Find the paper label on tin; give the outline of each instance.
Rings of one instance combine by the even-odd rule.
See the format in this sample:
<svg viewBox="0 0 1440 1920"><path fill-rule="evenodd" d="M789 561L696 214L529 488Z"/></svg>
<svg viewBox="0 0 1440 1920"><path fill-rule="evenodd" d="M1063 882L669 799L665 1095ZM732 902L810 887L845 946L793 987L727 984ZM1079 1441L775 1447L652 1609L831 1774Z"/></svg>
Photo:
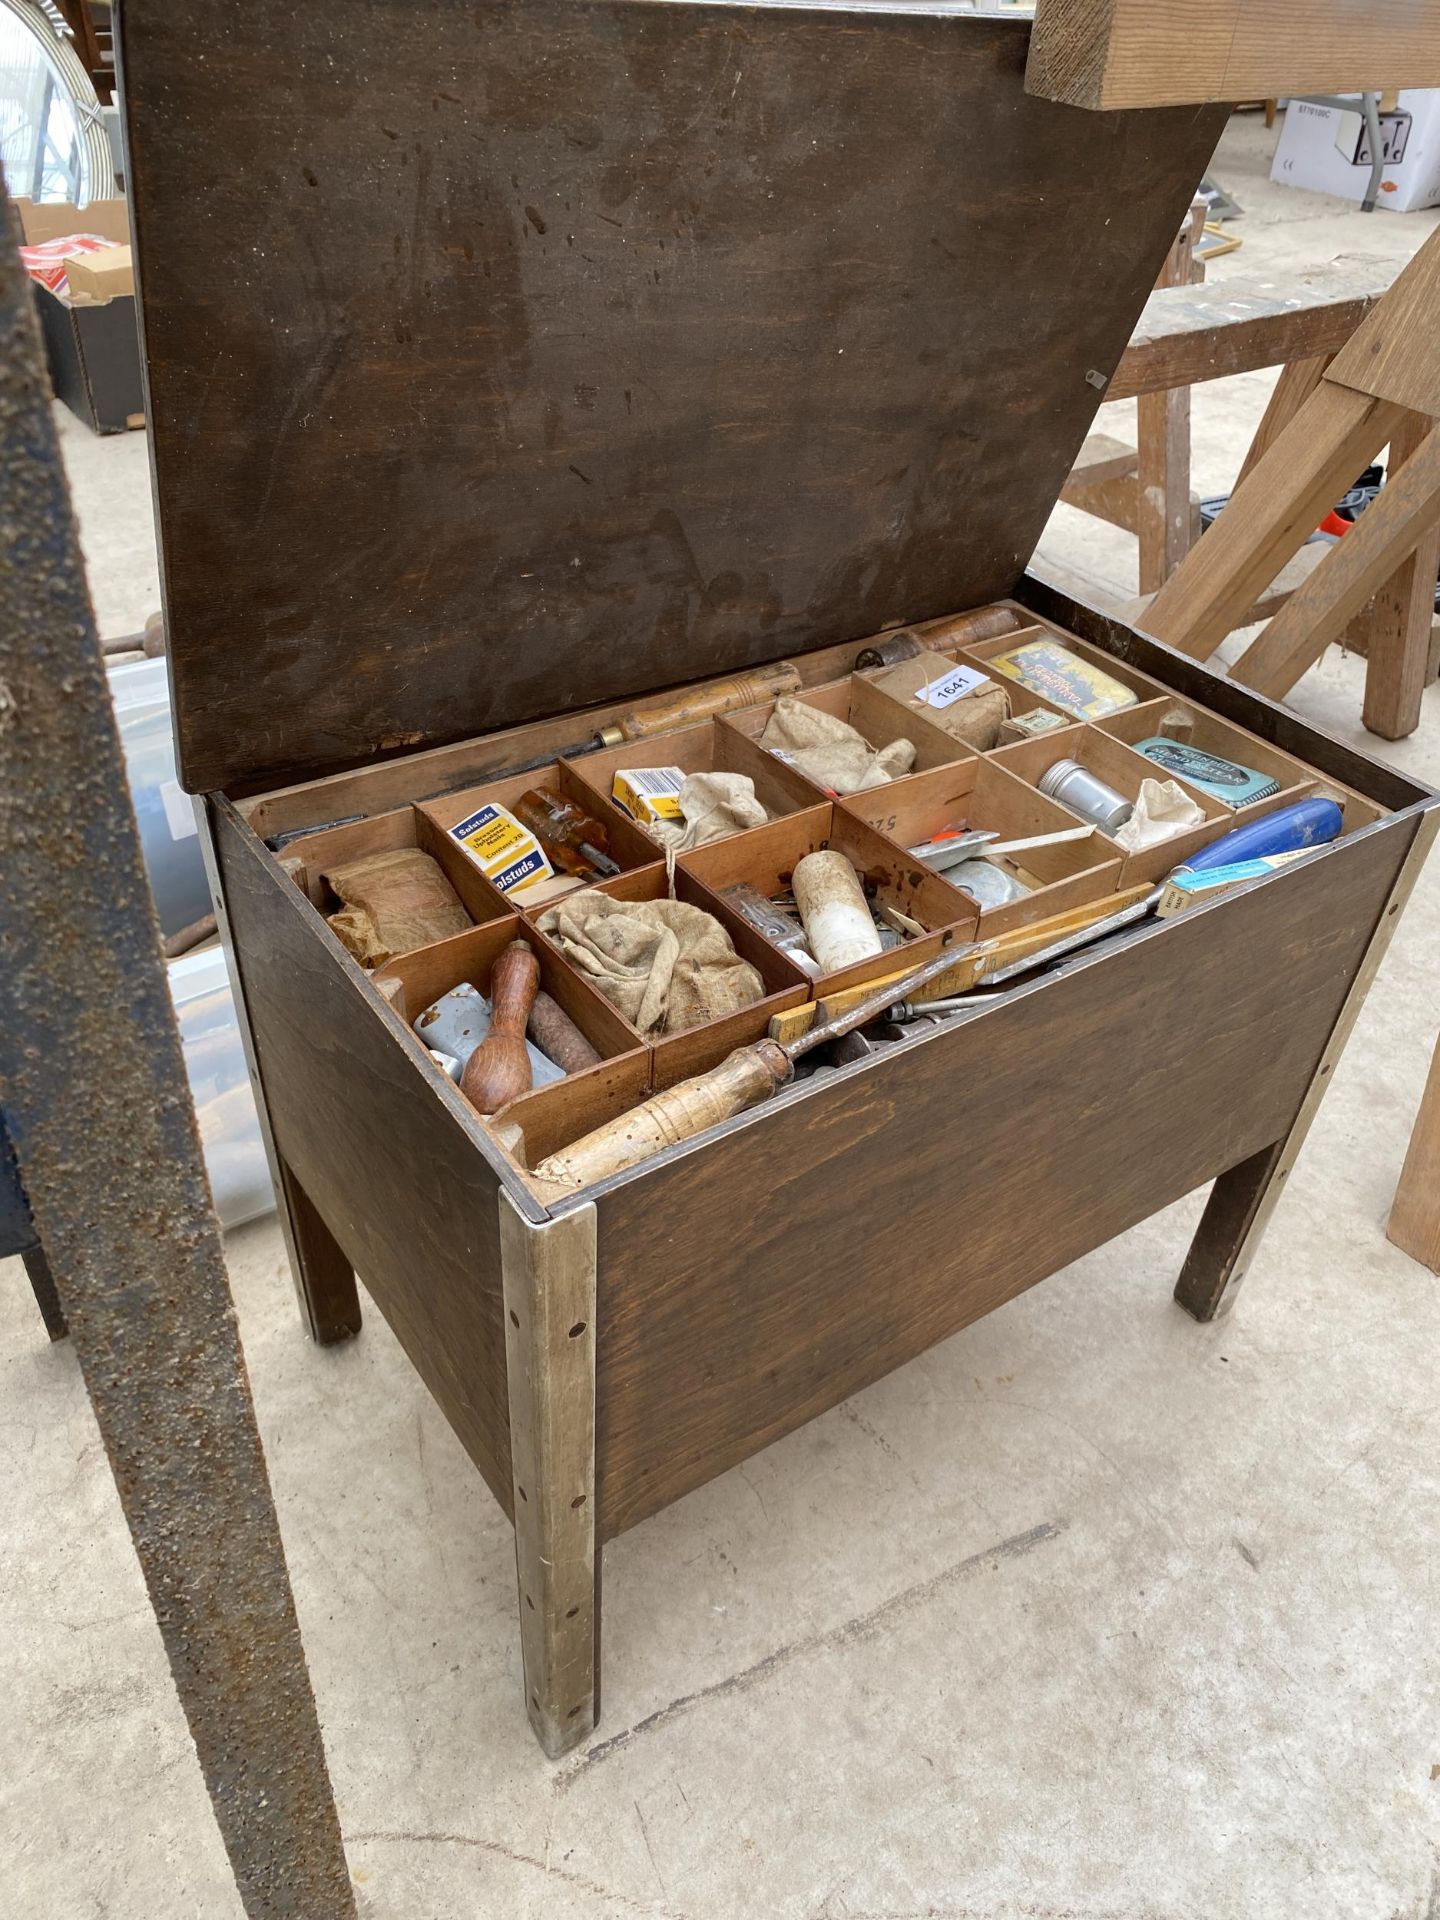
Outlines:
<svg viewBox="0 0 1440 1920"><path fill-rule="evenodd" d="M946 708L957 700L987 684L987 676L973 667L959 665L940 678L928 683L914 695L918 703L939 709Z"/></svg>

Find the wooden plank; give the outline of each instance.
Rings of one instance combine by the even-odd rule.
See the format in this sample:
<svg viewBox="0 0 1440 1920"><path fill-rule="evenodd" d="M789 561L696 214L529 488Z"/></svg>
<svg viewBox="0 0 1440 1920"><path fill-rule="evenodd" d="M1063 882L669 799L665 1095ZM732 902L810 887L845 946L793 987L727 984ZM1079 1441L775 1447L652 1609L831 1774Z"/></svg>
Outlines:
<svg viewBox="0 0 1440 1920"><path fill-rule="evenodd" d="M1134 478L1138 456L1134 447L1106 433L1092 433L1085 441L1062 490L1061 498L1075 504L1081 503L1071 500L1071 489L1124 478Z"/></svg>
<svg viewBox="0 0 1440 1920"><path fill-rule="evenodd" d="M1109 613L1127 625L1145 628L1154 594L1133 595L1118 584L1056 559L1042 547L1033 559L1030 574L1072 597L1076 597ZM1328 549L1318 544L1303 546L1263 591L1237 626L1248 626L1269 620L1308 577Z"/></svg>
<svg viewBox="0 0 1440 1920"><path fill-rule="evenodd" d="M1156 591L1177 567L1199 533L1199 510L1190 493L1191 437L1191 399L1189 386L1141 396L1137 400L1138 458L1136 494L1139 586L1142 592ZM1196 268L1194 246L1203 230L1204 204L1198 197L1165 261L1157 284L1162 287L1191 285L1203 279L1203 267Z"/></svg>
<svg viewBox="0 0 1440 1920"><path fill-rule="evenodd" d="M430 1067L423 1049L228 805L212 801L216 850L229 920L243 969L256 1058L262 1075L276 1148L398 1338L427 1387L508 1514L512 1495L498 1210L499 1152L456 1088ZM542 1212L527 1196L523 1203L538 1219Z"/></svg>
<svg viewBox="0 0 1440 1920"><path fill-rule="evenodd" d="M599 1497L606 1536L656 1511L1287 1131L1415 830L1405 818L1348 839L1278 880L1182 918L1048 984L1019 991L968 1020L737 1122L696 1148L599 1192ZM954 1125L956 1088L984 1088L984 1116L973 1110L958 1153Z"/></svg>
<svg viewBox="0 0 1440 1920"><path fill-rule="evenodd" d="M1191 401L1188 387L1166 393L1141 395L1137 404L1139 474L1136 489L1136 523L1139 585L1142 593L1156 592L1183 561L1198 534L1199 509L1190 492Z"/></svg>
<svg viewBox="0 0 1440 1920"><path fill-rule="evenodd" d="M1026 75L1026 89L1046 98L1095 109L1266 99L1299 92L1320 93L1440 85L1440 15L1412 0L1262 0L1039 0Z"/></svg>
<svg viewBox="0 0 1440 1920"><path fill-rule="evenodd" d="M1109 434L1097 433L1088 436L1061 490L1060 501L1132 532L1136 531L1136 476L1138 468L1137 450Z"/></svg>
<svg viewBox="0 0 1440 1920"><path fill-rule="evenodd" d="M427 9L422 35L403 0L265 0L206 10L179 36L168 0L128 0L119 24L181 778L193 789L289 780L743 667L1008 593L1031 551L1099 404L1087 373L1115 367L1224 120L1219 110L1089 119L1023 93L1028 20L935 13L552 0ZM1054 273L1085 235L1085 297L1057 301ZM926 138L895 138L896 102Z"/></svg>
<svg viewBox="0 0 1440 1920"><path fill-rule="evenodd" d="M1434 418L1440 416L1440 328L1435 321L1440 308L1440 233L1432 233L1401 273L1383 302L1370 314L1331 365L1329 379ZM1430 10L1440 35L1440 11Z"/></svg>
<svg viewBox="0 0 1440 1920"><path fill-rule="evenodd" d="M1238 489L1264 454L1317 387L1329 362L1329 355L1321 354L1291 362L1283 367L1235 480L1234 488Z"/></svg>
<svg viewBox="0 0 1440 1920"><path fill-rule="evenodd" d="M1395 408L1324 380L1232 497L1223 514L1152 601L1147 618L1148 629L1172 648L1205 659L1238 623L1261 592L1389 438L1399 414Z"/></svg>
<svg viewBox="0 0 1440 1920"><path fill-rule="evenodd" d="M1350 626L1343 642L1367 658L1363 713L1365 727L1384 738L1399 739L1414 731L1419 724L1423 692L1435 675L1435 591L1440 562L1440 519L1420 536L1415 550L1378 589ZM1387 475L1396 472L1417 448L1433 424L1427 417L1409 413L1392 437Z"/></svg>
<svg viewBox="0 0 1440 1920"><path fill-rule="evenodd" d="M1263 589L1244 617L1236 623L1240 628L1270 620L1309 577L1329 549L1324 543L1304 545L1283 567L1269 586ZM1114 608L1118 618L1141 627L1146 627L1149 607L1154 598L1152 594L1119 601Z"/></svg>
<svg viewBox="0 0 1440 1920"><path fill-rule="evenodd" d="M1406 1253L1434 1271L1440 1272L1440 1043L1437 1043L1386 1230L1387 1237Z"/></svg>
<svg viewBox="0 0 1440 1920"><path fill-rule="evenodd" d="M1232 679L1278 699L1283 697L1332 640L1339 640L1349 622L1425 538L1432 563L1434 550L1429 538L1440 521L1440 429L1433 428L1348 532L1331 548L1326 560L1230 669ZM1430 618L1411 627L1406 640L1415 649L1412 661L1391 663L1402 682L1411 675L1421 682L1428 650ZM1433 607L1433 563L1427 612ZM1211 537L1224 525L1224 515Z"/></svg>
<svg viewBox="0 0 1440 1920"><path fill-rule="evenodd" d="M1140 517L1137 477L1133 471L1131 475L1075 484L1067 482L1061 493L1061 501L1132 534L1137 533ZM1132 449L1130 456L1132 470L1138 463L1138 454Z"/></svg>
<svg viewBox="0 0 1440 1920"><path fill-rule="evenodd" d="M595 1481L596 1209L588 1202L539 1225L524 1218L503 1192L499 1199L519 1607L526 1702L529 1717L547 1755L555 1759L585 1738L595 1725L598 1620Z"/></svg>
<svg viewBox="0 0 1440 1920"><path fill-rule="evenodd" d="M1307 1084L1300 1105L1282 1137L1269 1148L1250 1156L1216 1182L1175 1290L1175 1299L1199 1320L1208 1321L1230 1309L1309 1132L1336 1065L1340 1059L1440 825L1440 810L1433 806L1397 830L1408 835L1408 848L1359 955L1331 1030Z"/></svg>
<svg viewBox="0 0 1440 1920"><path fill-rule="evenodd" d="M1106 400L1119 400L1339 351L1390 283L1383 264L1365 260L1343 260L1304 275L1283 286L1252 286L1237 282L1162 289L1152 293L1105 393Z"/></svg>

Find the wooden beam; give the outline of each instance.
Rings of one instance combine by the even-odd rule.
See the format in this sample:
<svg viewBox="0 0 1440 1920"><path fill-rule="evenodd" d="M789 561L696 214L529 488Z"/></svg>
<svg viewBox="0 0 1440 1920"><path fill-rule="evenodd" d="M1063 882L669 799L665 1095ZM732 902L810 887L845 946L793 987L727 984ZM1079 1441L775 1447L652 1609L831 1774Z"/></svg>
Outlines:
<svg viewBox="0 0 1440 1920"><path fill-rule="evenodd" d="M1208 657L1242 618L1289 558L1303 545L1323 517L1387 441L1401 417L1399 409L1324 380L1283 431L1182 566L1159 591L1148 613L1148 631L1198 660ZM1288 619L1298 595L1278 618Z"/></svg>
<svg viewBox="0 0 1440 1920"><path fill-rule="evenodd" d="M1440 1273L1440 1043L1436 1046L1386 1231L1393 1244L1430 1269Z"/></svg>
<svg viewBox="0 0 1440 1920"><path fill-rule="evenodd" d="M1389 284L1383 267L1368 261L1344 261L1306 276L1287 289L1238 283L1158 289L1150 295L1131 340L1105 392L1105 400L1118 400L1338 352L1365 318Z"/></svg>
<svg viewBox="0 0 1440 1920"><path fill-rule="evenodd" d="M1136 448L1108 434L1094 433L1087 438L1062 489L1061 498L1068 499L1068 489L1102 483L1121 478L1134 479L1137 465Z"/></svg>
<svg viewBox="0 0 1440 1920"><path fill-rule="evenodd" d="M1419 0L1215 0L1038 0L1024 84L1030 93L1082 107L1106 110L1270 98L1299 92L1331 93L1402 86L1416 88L1440 86L1440 13Z"/></svg>
<svg viewBox="0 0 1440 1920"><path fill-rule="evenodd" d="M1136 476L1132 475L1091 483L1066 483L1061 492L1061 501L1134 535L1138 533L1139 513ZM1131 457L1132 465L1136 462L1137 456L1132 450Z"/></svg>
<svg viewBox="0 0 1440 1920"><path fill-rule="evenodd" d="M1199 533L1199 510L1190 493L1191 441L1191 393L1187 385L1159 393L1140 395L1137 401L1138 464L1136 493L1139 585L1142 592L1157 591L1185 557ZM1158 287L1187 287L1200 281L1204 269L1195 265L1194 249L1203 231L1205 204L1197 196L1160 273Z"/></svg>
<svg viewBox="0 0 1440 1920"><path fill-rule="evenodd" d="M1328 551L1328 546L1317 543L1304 545L1285 565L1235 625L1240 628L1258 625L1273 618L1307 579ZM1120 599L1115 609L1118 619L1148 631L1148 609L1156 596L1147 593L1128 600Z"/></svg>
<svg viewBox="0 0 1440 1920"><path fill-rule="evenodd" d="M1435 322L1440 305L1440 230L1430 235L1398 277L1383 303L1367 318L1333 362L1328 377L1338 383L1430 416L1440 418L1440 326ZM1439 23L1440 10L1430 9Z"/></svg>
<svg viewBox="0 0 1440 1920"><path fill-rule="evenodd" d="M1137 524L1136 479L1139 458L1136 449L1106 434L1096 433L1088 437L1060 492L1060 501L1134 534Z"/></svg>
<svg viewBox="0 0 1440 1920"><path fill-rule="evenodd" d="M1320 383L1330 357L1324 354L1292 362L1282 368L1279 378L1239 470L1235 483L1236 490Z"/></svg>
<svg viewBox="0 0 1440 1920"><path fill-rule="evenodd" d="M1230 677L1274 699L1281 699L1331 642L1338 639L1352 618L1440 523L1440 430L1432 426L1426 436L1304 586L1232 667ZM1419 660L1392 674L1392 682L1423 671L1428 646L1430 619L1413 629ZM1430 548L1430 602L1433 606L1434 550ZM1393 683L1389 691L1392 705L1399 690ZM1264 470L1264 461L1255 473L1257 481Z"/></svg>
<svg viewBox="0 0 1440 1920"><path fill-rule="evenodd" d="M1419 724L1423 691L1435 675L1435 591L1440 562L1440 519L1439 515L1407 558L1355 618L1344 640L1368 659L1362 720L1367 729L1384 738L1399 739L1414 731ZM1386 485L1419 447L1433 423L1427 417L1411 413L1392 437Z"/></svg>

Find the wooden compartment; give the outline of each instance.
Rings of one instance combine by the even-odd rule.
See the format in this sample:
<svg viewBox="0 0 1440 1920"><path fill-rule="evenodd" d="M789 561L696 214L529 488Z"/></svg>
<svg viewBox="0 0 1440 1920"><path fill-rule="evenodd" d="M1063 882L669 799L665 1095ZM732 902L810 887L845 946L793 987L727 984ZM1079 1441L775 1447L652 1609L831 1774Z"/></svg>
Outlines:
<svg viewBox="0 0 1440 1920"><path fill-rule="evenodd" d="M1265 774L1279 783L1280 793L1228 810L1237 824L1318 791L1334 797L1341 806L1347 833L1383 817L1384 809L1334 779L1320 779L1315 771L1293 756L1281 753L1264 741L1200 707L1168 697L1146 703L1096 723L1100 730L1130 744L1167 733L1167 718L1184 715L1187 740L1196 747Z"/></svg>
<svg viewBox="0 0 1440 1920"><path fill-rule="evenodd" d="M656 843L621 811L580 777L571 762L559 759L549 765L531 769L421 803L419 809L455 853L478 875L483 885L500 902L502 911L515 911L521 904L520 892L506 893L495 889L448 833L450 829L489 802L510 809L523 795L537 788L550 788L595 818L607 833L607 852L624 871L645 867L660 858ZM565 873L560 863L552 859L557 879Z"/></svg>
<svg viewBox="0 0 1440 1920"><path fill-rule="evenodd" d="M180 780L203 799L208 852L306 1325L323 1342L356 1333L360 1279L513 1525L526 1711L550 1755L584 1740L596 1721L601 1552L608 1541L1174 1200L1215 1180L1178 1293L1204 1319L1233 1297L1432 834L1435 796L1272 705L1022 574L1221 131L1224 107L1080 115L1024 91L1028 20L942 8L549 0L428 10L424 34L396 37L391 9L271 0L197 11L182 35L163 0L128 0L118 12L156 496ZM999 602L1072 637L1141 694L1195 702L1374 805L1377 818L1267 881L1130 932L949 1025L796 1087L564 1199L545 1198L325 927L264 836L361 817L357 837L443 826L459 786L513 796L550 766L594 807L586 748L645 703L789 661L803 688L883 745L900 719L852 665L870 635ZM846 806L817 805L683 858L681 888L774 876L830 835L931 925L905 957L972 940L979 914ZM687 1062L681 1044L623 1053L512 1108L540 1156ZM652 842L615 827L624 888L664 884ZM943 734L916 741L922 776L972 760ZM255 126L281 126L306 165L279 164ZM1054 298L1059 259L1083 269L1085 299ZM405 964L402 994L442 976L429 952ZM714 1059L729 1035L701 1030L687 1060ZM1086 752L1129 753L1114 733L1088 730ZM755 739L765 716L750 709L719 723Z"/></svg>
<svg viewBox="0 0 1440 1920"><path fill-rule="evenodd" d="M999 655L1036 640L1052 640L1102 669L1108 676L1135 692L1137 703L1149 701L1166 691L1162 684L1125 662L1117 660L1080 640L1077 636L1047 624L1025 633L1004 636L963 648L958 656L985 667ZM1031 693L1031 701L1054 711L1067 712L1078 721L1083 718L1065 703ZM996 677L1006 686L1025 693L1029 690L995 670Z"/></svg>
<svg viewBox="0 0 1440 1920"><path fill-rule="evenodd" d="M482 925L512 912L504 898L446 834L419 808L405 806L376 816L334 826L297 837L287 845L282 862L284 871L323 917L338 910L341 903L325 882L326 872L362 858L412 846L436 860L475 925Z"/></svg>
<svg viewBox="0 0 1440 1920"><path fill-rule="evenodd" d="M1050 630L1033 624L1021 627L990 643L979 643L955 648L953 652L944 650L945 624L938 622L939 657L984 671L987 664L979 658L978 647L989 644L999 649L1016 647L1036 638L1044 637ZM1007 695L1010 715L1024 714L1039 709L1067 720L1074 718L1067 710L1025 686L995 672L987 677ZM875 684L877 691L891 698L895 698L879 683L889 667L864 669L863 677ZM899 704L907 716L916 710L913 702L900 700ZM917 638L924 639L924 631L916 628Z"/></svg>
<svg viewBox="0 0 1440 1920"><path fill-rule="evenodd" d="M638 1098L648 1084L650 1065L633 1029L604 997L517 914L432 945L386 964L372 975L376 985L429 1051L429 1041L414 1023L445 994L465 982L489 997L491 972L498 957L513 940L524 939L539 960L541 988L551 996L601 1055L600 1062L556 1082L575 1100L580 1083L598 1074L603 1082ZM432 1061L435 1072L444 1078L443 1070Z"/></svg>
<svg viewBox="0 0 1440 1920"><path fill-rule="evenodd" d="M1078 723L1071 729L997 750L991 760L1038 789L1040 778L1061 759L1073 760L1117 792L1134 801L1145 778L1166 778L1154 765L1113 736L1092 725ZM1182 781L1176 782L1203 812L1204 821L1140 853L1128 854L1117 848L1123 860L1119 884L1124 887L1142 880L1154 882L1191 854L1234 826L1233 815L1210 796ZM1059 802L1074 819L1084 818ZM1114 840L1102 835L1111 846Z"/></svg>
<svg viewBox="0 0 1440 1920"><path fill-rule="evenodd" d="M622 811L610 794L615 773L620 770L668 765L678 766L687 774L713 771L747 776L752 780L756 798L773 820L815 805L819 796L811 782L761 748L749 734L722 721L707 721L652 740L638 741L595 751L570 762L575 776L593 792Z"/></svg>
<svg viewBox="0 0 1440 1920"><path fill-rule="evenodd" d="M1071 813L995 762L993 755L937 769L850 798L840 805L907 850L954 826L997 831L1005 841L1071 829L1078 823ZM980 910L978 933L982 939L1116 891L1120 878L1121 860L1112 843L1096 830L1085 839L1026 850L994 862L1032 888L1026 898Z"/></svg>
<svg viewBox="0 0 1440 1920"><path fill-rule="evenodd" d="M838 681L806 690L793 697L850 725L877 751L903 736L917 749L911 771L924 771L966 756L973 751L878 688L869 675L856 673ZM726 723L759 743L776 703L770 702L730 715ZM813 785L814 798L831 797L826 789ZM770 757L775 757L769 749L761 749Z"/></svg>
<svg viewBox="0 0 1440 1920"><path fill-rule="evenodd" d="M732 1034L740 1035L729 1044L756 1037L754 1014L763 1010L758 1031L763 1031L771 1015L810 998L811 981L791 960L762 937L721 898L717 897L698 877L683 867L676 868L674 897L712 915L723 926L736 952L758 970L765 988L764 998L749 1007L673 1035L643 1037L656 1049L671 1045L696 1031L719 1035L721 1040ZM670 897L666 870L652 867L619 875L599 884L595 890L616 899L632 901L664 900ZM549 908L541 906L526 913L526 922L558 961L563 950L538 924ZM615 1008L616 1016L639 1043L643 1039ZM728 845L748 836L740 835L714 845ZM770 829L753 829L758 834Z"/></svg>
<svg viewBox="0 0 1440 1920"><path fill-rule="evenodd" d="M682 858L681 866L723 901L726 888L745 882L770 899L790 891L795 866L804 855L826 847L842 854L855 868L867 897L919 923L925 931L917 935L903 932L900 944L874 957L818 976L811 984L816 993L862 984L909 964L917 965L945 945L973 938L979 922L976 904L839 804L830 804L715 843Z"/></svg>

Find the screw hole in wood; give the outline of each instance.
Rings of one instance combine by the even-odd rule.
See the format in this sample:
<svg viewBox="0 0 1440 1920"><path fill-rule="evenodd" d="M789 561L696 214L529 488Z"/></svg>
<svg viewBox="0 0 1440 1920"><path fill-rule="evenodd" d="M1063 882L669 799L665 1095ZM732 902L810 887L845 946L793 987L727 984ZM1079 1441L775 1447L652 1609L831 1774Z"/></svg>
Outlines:
<svg viewBox="0 0 1440 1920"><path fill-rule="evenodd" d="M573 1619L578 1616L580 1610L578 1606L574 1606L567 1610L565 1617L568 1619Z"/></svg>
<svg viewBox="0 0 1440 1920"><path fill-rule="evenodd" d="M583 1493L573 1498L570 1504L573 1509L580 1509L585 1503L586 1497Z"/></svg>
<svg viewBox="0 0 1440 1920"><path fill-rule="evenodd" d="M509 1315L512 1325L518 1329L520 1324L518 1316L512 1309Z"/></svg>
<svg viewBox="0 0 1440 1920"><path fill-rule="evenodd" d="M583 1320L574 1324L569 1330L569 1338L575 1339L581 1336L586 1330L586 1324Z"/></svg>

